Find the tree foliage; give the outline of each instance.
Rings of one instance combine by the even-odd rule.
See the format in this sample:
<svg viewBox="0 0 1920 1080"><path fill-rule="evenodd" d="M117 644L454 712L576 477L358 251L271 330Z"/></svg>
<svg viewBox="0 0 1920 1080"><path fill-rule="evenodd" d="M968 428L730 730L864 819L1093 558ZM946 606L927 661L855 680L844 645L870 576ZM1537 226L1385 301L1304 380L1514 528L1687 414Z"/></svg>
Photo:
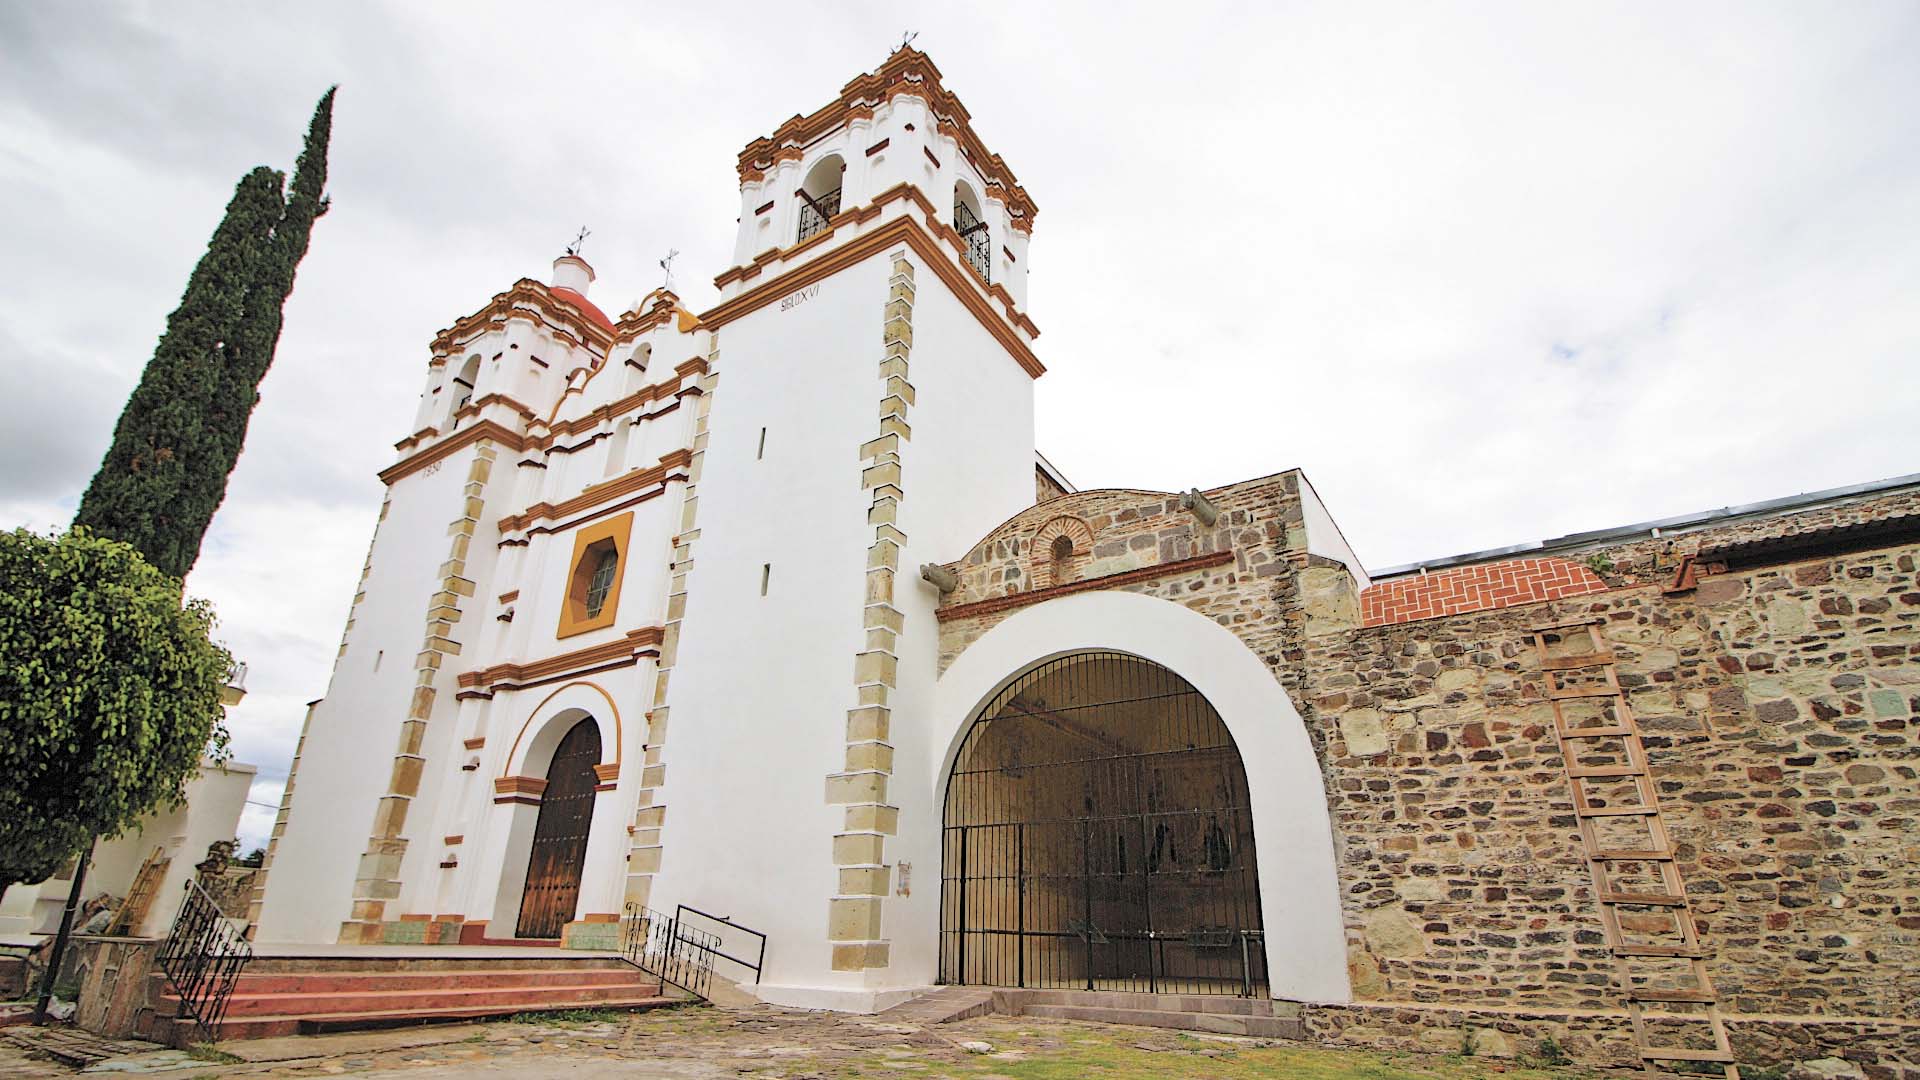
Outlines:
<svg viewBox="0 0 1920 1080"><path fill-rule="evenodd" d="M206 752L224 757L228 737L222 722L221 691L231 657L209 637L215 620L206 602L182 599L179 581L150 565L132 546L76 529L60 537L42 536L23 529L0 534L0 778L0 890L17 881L41 881L94 837L118 834L157 805L177 805Z"/></svg>
<svg viewBox="0 0 1920 1080"><path fill-rule="evenodd" d="M328 207L324 192L334 90L327 91L316 108L289 194L282 173L261 166L242 179L117 425L113 443L82 500L75 524L133 544L159 569L183 579L197 559L201 541L225 495L228 478L241 452L260 384L272 362L297 267L308 249L312 224Z"/></svg>
<svg viewBox="0 0 1920 1080"><path fill-rule="evenodd" d="M222 435L208 409L223 380L221 351L241 317L251 280L282 207L280 174L261 166L242 178L158 345L120 416L107 454L82 499L75 524L134 545L158 570L182 579L196 560L205 528L224 493L227 466L220 465L217 489L210 488L207 474L223 459Z"/></svg>

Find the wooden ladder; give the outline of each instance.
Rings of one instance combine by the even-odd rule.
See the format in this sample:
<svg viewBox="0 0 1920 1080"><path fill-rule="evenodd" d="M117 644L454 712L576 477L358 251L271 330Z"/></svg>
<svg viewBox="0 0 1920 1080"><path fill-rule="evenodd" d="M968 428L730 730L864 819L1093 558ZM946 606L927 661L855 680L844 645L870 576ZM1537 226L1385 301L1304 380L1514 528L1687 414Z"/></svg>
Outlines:
<svg viewBox="0 0 1920 1080"><path fill-rule="evenodd" d="M1631 1020L1636 1048L1648 1075L1662 1075L1661 1062L1711 1063L1721 1065L1727 1080L1741 1080L1667 827L1663 819L1643 740L1617 675L1615 657L1604 636L1601 619L1532 628L1586 860L1605 937Z"/></svg>
<svg viewBox="0 0 1920 1080"><path fill-rule="evenodd" d="M144 920L159 884L170 862L164 855L164 849L157 846L142 864L129 887L128 893L105 932L109 936L126 935L135 932Z"/></svg>

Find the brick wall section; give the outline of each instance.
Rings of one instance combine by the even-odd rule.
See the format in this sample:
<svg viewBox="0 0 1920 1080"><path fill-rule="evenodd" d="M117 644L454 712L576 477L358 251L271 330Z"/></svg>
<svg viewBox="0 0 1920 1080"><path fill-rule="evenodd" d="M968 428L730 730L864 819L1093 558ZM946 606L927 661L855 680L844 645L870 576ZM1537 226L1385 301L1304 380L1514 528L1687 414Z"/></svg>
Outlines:
<svg viewBox="0 0 1920 1080"><path fill-rule="evenodd" d="M1075 585L1209 551L1231 552L1233 562L1206 570L1120 578L1122 588L1178 602L1233 629L1291 693L1319 757L1333 821L1351 978L1360 1006L1318 1014L1315 1030L1379 1046L1447 1024L1447 1009L1502 1015L1516 1038L1557 1030L1583 1061L1629 1060L1631 1040L1602 935L1529 626L1600 617L1638 720L1721 997L1748 1062L1847 1054L1881 1077L1920 1073L1920 716L1920 549L1907 545L1706 577L1695 592L1666 596L1648 544L1622 545L1609 591L1371 627L1344 566L1308 555L1292 473L1206 492L1224 510L1219 528L1203 530L1165 494L1109 490L1066 496L1015 516L954 566L963 580L944 608L1032 592L1030 541L1046 522L1067 513L1087 522L1095 539ZM1786 534L1816 526L1792 514L1687 534L1673 551ZM1013 609L994 606L943 618L942 667ZM1812 514L1821 526L1906 513L1916 495L1905 490ZM1604 1017L1565 1025L1553 1016Z"/></svg>
<svg viewBox="0 0 1920 1080"><path fill-rule="evenodd" d="M1605 591L1608 585L1586 567L1563 559L1547 557L1510 560L1409 576L1376 583L1359 595L1364 626L1395 624Z"/></svg>

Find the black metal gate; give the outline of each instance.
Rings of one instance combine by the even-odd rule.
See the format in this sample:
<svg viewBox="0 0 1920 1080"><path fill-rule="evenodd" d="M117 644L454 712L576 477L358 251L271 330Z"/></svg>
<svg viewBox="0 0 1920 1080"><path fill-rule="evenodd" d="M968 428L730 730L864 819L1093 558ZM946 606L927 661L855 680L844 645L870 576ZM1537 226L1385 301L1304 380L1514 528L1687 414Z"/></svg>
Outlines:
<svg viewBox="0 0 1920 1080"><path fill-rule="evenodd" d="M956 758L945 796L940 981L952 983L1198 994L1264 995L1267 983L1253 832L1244 764L1218 714L1196 689L1165 667L1125 654L1101 651L1058 658L1020 676L978 714Z"/></svg>

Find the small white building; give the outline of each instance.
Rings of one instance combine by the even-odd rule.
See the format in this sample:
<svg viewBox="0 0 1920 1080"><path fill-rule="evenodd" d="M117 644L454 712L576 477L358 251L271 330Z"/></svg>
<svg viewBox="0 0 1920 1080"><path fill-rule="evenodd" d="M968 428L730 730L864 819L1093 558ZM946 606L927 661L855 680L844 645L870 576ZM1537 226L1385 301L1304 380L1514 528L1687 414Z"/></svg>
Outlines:
<svg viewBox="0 0 1920 1080"><path fill-rule="evenodd" d="M214 842L235 840L256 767L250 764L202 762L197 776L188 782L183 805L154 811L121 836L97 844L84 881L83 900L105 893L124 902L143 867L151 861L159 872L145 914L125 931L129 937L163 937L182 903L185 885ZM12 885L0 899L0 945L31 947L56 931L73 881L69 872L40 883Z"/></svg>

